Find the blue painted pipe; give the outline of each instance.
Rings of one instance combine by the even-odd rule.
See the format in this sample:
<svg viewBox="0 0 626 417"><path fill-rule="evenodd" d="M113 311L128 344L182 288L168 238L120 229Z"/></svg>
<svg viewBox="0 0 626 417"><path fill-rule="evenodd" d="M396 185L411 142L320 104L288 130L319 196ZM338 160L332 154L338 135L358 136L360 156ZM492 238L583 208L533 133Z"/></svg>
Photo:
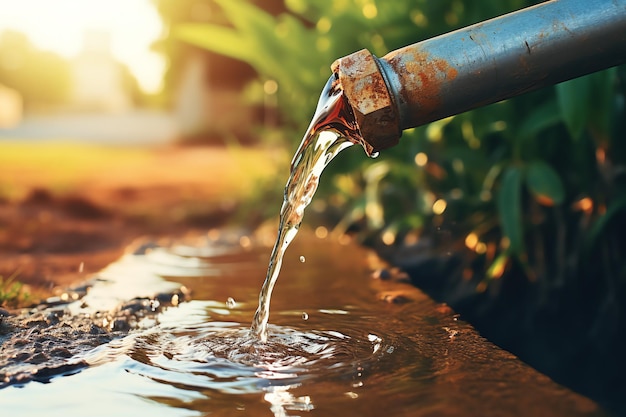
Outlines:
<svg viewBox="0 0 626 417"><path fill-rule="evenodd" d="M364 50L340 59L333 64L333 70L354 112L369 153L390 147L398 142L402 130L418 126L453 115L626 62L626 0L552 0L402 48L379 58Z"/></svg>

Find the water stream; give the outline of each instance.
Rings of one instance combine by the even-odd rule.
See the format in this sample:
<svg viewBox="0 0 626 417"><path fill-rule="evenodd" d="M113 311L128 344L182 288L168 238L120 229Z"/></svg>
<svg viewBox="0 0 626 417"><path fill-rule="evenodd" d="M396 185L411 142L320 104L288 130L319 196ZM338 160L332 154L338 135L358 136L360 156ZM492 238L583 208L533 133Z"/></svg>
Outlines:
<svg viewBox="0 0 626 417"><path fill-rule="evenodd" d="M267 329L270 311L271 295L279 275L283 257L287 248L296 235L303 219L305 208L309 205L318 186L322 171L339 152L357 142L361 141L354 119L334 76L332 76L323 89L313 118L291 163L290 174L285 190L283 203L281 208L277 240L271 254L268 271L259 298L259 305L253 320L251 331L260 341L267 342Z"/></svg>

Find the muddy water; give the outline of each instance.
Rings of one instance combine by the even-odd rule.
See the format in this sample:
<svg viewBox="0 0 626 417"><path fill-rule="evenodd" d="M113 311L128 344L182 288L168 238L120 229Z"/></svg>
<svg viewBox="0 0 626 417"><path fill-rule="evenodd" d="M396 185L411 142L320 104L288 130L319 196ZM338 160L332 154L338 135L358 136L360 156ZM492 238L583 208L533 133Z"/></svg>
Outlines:
<svg viewBox="0 0 626 417"><path fill-rule="evenodd" d="M267 343L253 343L248 326L256 310L259 282L267 266L267 247L254 241L242 240L247 248L225 240L152 248L136 255L128 255L103 273L102 279L71 309L107 308L122 299L182 284L191 290L191 300L163 309L158 315L148 317L126 335L67 360L87 362L88 366L51 379L49 383L30 382L0 390L0 403L4 414L24 416L306 416L525 416L529 415L560 416L604 415L593 403L564 389L484 340L443 305L438 305L407 284L372 278L371 270L380 267L373 256L356 245L342 245L331 239L318 239L303 231L284 260L281 283L273 295L272 316Z"/></svg>

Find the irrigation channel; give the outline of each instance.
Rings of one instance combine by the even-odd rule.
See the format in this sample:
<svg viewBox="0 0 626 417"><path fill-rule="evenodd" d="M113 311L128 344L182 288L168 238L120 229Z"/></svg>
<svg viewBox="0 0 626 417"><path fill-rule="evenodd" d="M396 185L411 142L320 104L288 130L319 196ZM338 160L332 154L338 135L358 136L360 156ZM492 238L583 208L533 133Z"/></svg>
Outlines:
<svg viewBox="0 0 626 417"><path fill-rule="evenodd" d="M4 340L4 353L27 335L34 353L2 364L4 387L0 392L3 413L22 416L135 416L139 415L196 416L300 416L305 415L392 416L594 416L607 415L595 403L562 387L484 339L445 305L436 303L387 268L373 253L353 243L318 237L304 229L284 259L280 284L275 287L267 342L261 343L250 331L272 239L229 233L172 242L165 246L149 241L130 249L128 254L93 276L87 284L30 313L32 324Z"/></svg>

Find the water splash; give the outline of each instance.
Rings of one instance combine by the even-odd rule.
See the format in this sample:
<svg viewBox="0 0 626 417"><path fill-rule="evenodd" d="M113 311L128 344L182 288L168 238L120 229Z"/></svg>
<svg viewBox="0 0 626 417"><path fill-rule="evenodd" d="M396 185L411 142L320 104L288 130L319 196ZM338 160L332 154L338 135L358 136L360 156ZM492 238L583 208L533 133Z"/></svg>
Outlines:
<svg viewBox="0 0 626 417"><path fill-rule="evenodd" d="M318 186L321 174L330 161L341 151L356 143L363 143L351 110L337 81L333 75L324 87L313 118L291 163L290 176L285 189L284 198L280 213L280 219L277 239L271 255L267 274L259 298L259 305L256 311L251 328L251 333L262 342L267 342L267 325L269 320L271 295L279 274L284 254L287 248L296 235L303 218L305 208L308 206Z"/></svg>

